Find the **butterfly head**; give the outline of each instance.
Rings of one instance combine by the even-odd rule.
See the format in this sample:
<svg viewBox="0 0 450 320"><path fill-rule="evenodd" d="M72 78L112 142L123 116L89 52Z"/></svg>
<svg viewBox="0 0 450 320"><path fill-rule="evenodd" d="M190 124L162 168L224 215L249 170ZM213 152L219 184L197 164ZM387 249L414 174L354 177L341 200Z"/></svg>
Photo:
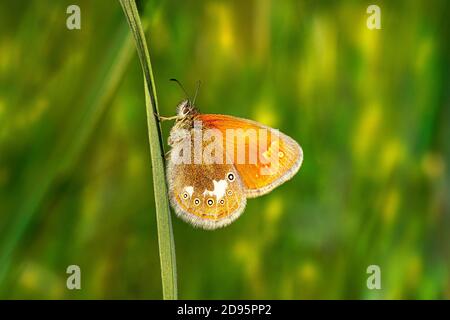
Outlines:
<svg viewBox="0 0 450 320"><path fill-rule="evenodd" d="M186 122L186 120L191 120L199 113L195 106L194 106L198 92L201 83L199 80L197 83L197 88L193 99L190 99L190 96L180 82L176 79L169 79L172 81L176 82L180 87L185 94L187 98L177 105L177 118L178 118L176 122Z"/></svg>
<svg viewBox="0 0 450 320"><path fill-rule="evenodd" d="M181 120L189 118L198 113L198 111L192 103L187 99L185 100L183 100L177 107L177 115L180 121Z"/></svg>

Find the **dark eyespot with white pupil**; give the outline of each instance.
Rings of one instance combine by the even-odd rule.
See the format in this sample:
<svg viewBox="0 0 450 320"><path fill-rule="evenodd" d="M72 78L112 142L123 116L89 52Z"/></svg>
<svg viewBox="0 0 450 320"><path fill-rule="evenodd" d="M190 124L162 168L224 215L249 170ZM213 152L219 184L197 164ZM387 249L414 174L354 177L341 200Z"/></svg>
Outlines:
<svg viewBox="0 0 450 320"><path fill-rule="evenodd" d="M208 205L211 206L214 204L214 200L210 199L208 199L207 202Z"/></svg>
<svg viewBox="0 0 450 320"><path fill-rule="evenodd" d="M199 205L200 203L200 201L197 197L195 200L194 198L194 203L195 205Z"/></svg>
<svg viewBox="0 0 450 320"><path fill-rule="evenodd" d="M189 195L188 194L186 191L185 193L183 193L182 197L185 199L187 199Z"/></svg>
<svg viewBox="0 0 450 320"><path fill-rule="evenodd" d="M234 181L235 177L235 175L234 174L230 172L230 173L227 174L227 177L230 182Z"/></svg>
<svg viewBox="0 0 450 320"><path fill-rule="evenodd" d="M224 204L224 199L222 199L218 202L222 205Z"/></svg>

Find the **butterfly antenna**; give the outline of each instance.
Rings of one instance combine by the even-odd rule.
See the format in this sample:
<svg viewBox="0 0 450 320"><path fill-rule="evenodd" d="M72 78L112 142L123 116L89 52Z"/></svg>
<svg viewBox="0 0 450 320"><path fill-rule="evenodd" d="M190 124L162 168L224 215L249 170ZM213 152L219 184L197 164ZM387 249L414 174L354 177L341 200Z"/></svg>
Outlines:
<svg viewBox="0 0 450 320"><path fill-rule="evenodd" d="M177 79L173 78L172 78L168 80L173 81L177 83L182 90L186 96L188 100L188 101L192 101L189 95L181 83Z"/></svg>
<svg viewBox="0 0 450 320"><path fill-rule="evenodd" d="M192 104L194 105L199 91L199 89L201 85L201 81L199 80L198 79L197 84L196 91L194 96Z"/></svg>

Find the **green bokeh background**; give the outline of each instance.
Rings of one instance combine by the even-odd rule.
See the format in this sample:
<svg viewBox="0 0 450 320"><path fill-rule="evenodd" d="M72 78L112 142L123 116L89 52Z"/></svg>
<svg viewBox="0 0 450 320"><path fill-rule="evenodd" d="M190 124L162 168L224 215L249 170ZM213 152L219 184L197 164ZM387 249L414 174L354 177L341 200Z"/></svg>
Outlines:
<svg viewBox="0 0 450 320"><path fill-rule="evenodd" d="M302 168L293 179L264 197L249 200L244 214L232 225L214 232L195 229L173 216L180 298L193 299L314 299L319 298L450 299L449 171L450 135L450 1L436 1L173 1L147 1L141 5L162 115L173 115L184 93L167 79L176 77L193 93L197 79L203 82L197 102L202 112L227 114L257 120L289 134L303 146L305 156ZM1 0L0 5L0 298L67 299L93 298L156 299L162 298L150 158L147 136L142 73L122 10L117 1L23 1ZM66 290L66 268L75 263L82 269L82 291ZM372 3L381 6L382 30L368 30L366 7ZM81 9L81 30L66 29L66 7L77 3ZM381 267L382 290L368 290L366 268L373 263ZM162 125L167 138L170 123Z"/></svg>

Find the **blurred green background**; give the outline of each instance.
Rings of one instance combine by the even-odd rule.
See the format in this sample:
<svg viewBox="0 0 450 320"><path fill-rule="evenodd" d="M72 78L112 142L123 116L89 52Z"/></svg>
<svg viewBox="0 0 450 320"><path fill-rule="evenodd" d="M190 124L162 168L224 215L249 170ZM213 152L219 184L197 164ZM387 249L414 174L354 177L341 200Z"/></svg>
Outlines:
<svg viewBox="0 0 450 320"><path fill-rule="evenodd" d="M450 129L450 1L424 1L152 1L141 3L162 115L173 115L184 93L167 79L176 77L193 93L197 79L203 82L196 105L205 113L221 113L253 119L279 129L299 141L305 151L304 165L293 179L264 197L249 200L244 215L227 228L211 232L195 229L173 216L180 299L281 299L350 298L413 299L450 298L450 181L449 177ZM0 5L0 298L86 299L117 298L157 299L162 298L151 170L147 136L142 73L122 10L117 1L23 1L1 0ZM73 263L82 267L82 290L66 290L66 268ZM366 7L372 3L381 6L382 30L368 30ZM77 3L81 9L81 30L66 29L66 7ZM366 268L372 264L380 265L382 290L368 290ZM167 138L170 123L162 125Z"/></svg>

